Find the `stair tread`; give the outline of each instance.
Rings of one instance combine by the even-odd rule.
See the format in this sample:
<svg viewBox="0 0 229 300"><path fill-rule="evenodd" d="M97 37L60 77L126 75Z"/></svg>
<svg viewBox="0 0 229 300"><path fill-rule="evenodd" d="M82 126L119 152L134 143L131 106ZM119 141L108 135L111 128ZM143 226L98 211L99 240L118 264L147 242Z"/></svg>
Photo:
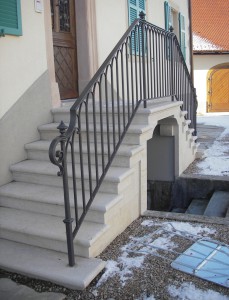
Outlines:
<svg viewBox="0 0 229 300"><path fill-rule="evenodd" d="M187 133L191 133L190 134L194 132L195 130L192 128L188 128L187 131Z"/></svg>
<svg viewBox="0 0 229 300"><path fill-rule="evenodd" d="M94 258L89 259L80 257L76 257L76 265L72 267L67 266L68 259L66 254L50 250L48 250L11 241L0 239L0 266L4 269L22 274L34 278L53 282L71 289L77 289L82 290L100 273L105 266L105 262L100 259Z"/></svg>
<svg viewBox="0 0 229 300"><path fill-rule="evenodd" d="M66 233L65 226L63 223L63 218L59 217L42 214L38 213L30 212L9 208L1 207L0 216L0 224L1 230L5 229L5 230L13 232L18 232L31 235L37 237L48 238L46 239L61 241L66 241ZM84 221L81 226L75 239L74 242L85 246L90 247L96 240L101 235L107 230L108 226L103 224L96 223L87 221Z"/></svg>
<svg viewBox="0 0 229 300"><path fill-rule="evenodd" d="M135 145L121 144L119 148L117 154L121 154L126 156L130 156L141 150L144 147L140 145ZM43 140L39 140L31 143L26 144L25 147L26 150L37 150L48 151L50 145L50 141ZM97 146L97 150L100 155L102 151L101 148L101 143L98 143ZM87 151L87 145L86 143L82 143L82 148L83 152ZM90 145L91 152L94 153L94 145L92 142ZM104 152L106 153L108 152L106 143L104 143ZM76 147L75 145L75 151L79 150L78 149L77 145ZM113 144L110 145L110 146L112 150Z"/></svg>
<svg viewBox="0 0 229 300"><path fill-rule="evenodd" d="M208 200L206 199L193 199L190 204L185 213L188 214L203 215L204 212L207 206L208 202Z"/></svg>
<svg viewBox="0 0 229 300"><path fill-rule="evenodd" d="M0 187L0 204L1 202L1 197L8 197L15 198L15 200L20 199L31 201L56 205L64 205L63 201L63 188L61 187L50 186L46 186L38 184L27 183L21 182L12 182L8 184ZM97 193L97 194L90 208L91 210L95 210L105 212L109 209L116 203L120 200L121 196L115 194L101 193ZM78 198L78 206L82 208L82 202L81 193L79 193ZM69 193L70 201L73 207L73 193L71 192ZM86 191L86 198L87 200L90 194Z"/></svg>
<svg viewBox="0 0 229 300"><path fill-rule="evenodd" d="M135 124L131 124L131 125L128 130L129 133L135 133L140 134L152 129L152 127L148 125ZM50 124L46 124L38 126L38 130L41 131L52 131L54 130L58 132L57 128L59 124L60 123L48 123ZM89 130L93 130L94 133L94 128L93 124L89 124ZM83 132L86 130L86 126L84 125L85 126L81 127L81 131ZM110 125L110 132L112 133L113 128L111 123ZM97 132L100 132L100 126L97 126ZM103 128L104 133L106 133L106 126L104 126L104 130ZM68 125L67 122L65 125L69 126Z"/></svg>
<svg viewBox="0 0 229 300"><path fill-rule="evenodd" d="M50 175L57 176L57 172L59 171L58 167L54 165L51 162L47 161L29 160L25 160L11 166L10 169L13 172L23 172L27 173L36 174ZM105 180L107 180L115 182L119 182L131 173L133 172L132 170L128 168L111 166L108 171L106 175ZM75 163L76 167L76 176L79 175L77 172L80 173L80 165ZM68 172L70 178L72 176L71 165L70 163L69 165ZM94 167L92 164L92 179L95 179L95 174ZM88 178L88 171L86 167L85 170L85 179ZM99 166L99 171L101 171L101 166Z"/></svg>
<svg viewBox="0 0 229 300"><path fill-rule="evenodd" d="M179 106L183 105L181 101L171 102L171 97L164 97L159 99L154 99L152 102L148 101L147 106L147 108L144 108L144 104L142 103L138 109L138 113L145 114L151 113L159 104L160 106L160 110L162 104L166 106L166 107L169 106L170 107L175 105ZM51 110L53 114L58 113L70 113L70 108L72 104L71 105L53 108ZM118 112L122 114L122 106L120 107L120 111L118 111L118 107L116 106L115 105L114 110L116 115ZM95 112L98 113L100 112L100 106L98 105L99 106L95 106ZM90 105L88 108L88 112L91 113L93 112L92 106L91 108ZM108 108L109 113L112 113L112 107L111 104ZM106 109L105 105L102 109L102 110L105 114L106 111ZM127 112L127 105L125 105L126 109L126 114Z"/></svg>
<svg viewBox="0 0 229 300"><path fill-rule="evenodd" d="M225 217L227 210L229 207L229 192L223 191L215 191L212 196L206 209L204 213L204 215L208 216L212 216Z"/></svg>

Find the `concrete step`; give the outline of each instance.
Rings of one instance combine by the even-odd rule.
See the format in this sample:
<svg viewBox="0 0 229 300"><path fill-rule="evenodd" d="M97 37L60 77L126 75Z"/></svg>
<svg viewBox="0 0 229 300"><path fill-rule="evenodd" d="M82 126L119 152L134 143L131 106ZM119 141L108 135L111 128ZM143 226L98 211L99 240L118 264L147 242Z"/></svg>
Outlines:
<svg viewBox="0 0 229 300"><path fill-rule="evenodd" d="M130 128L129 128L123 141L123 144L133 145L137 145L141 144L142 141L145 141L145 134L149 134L150 138L152 135L153 131L151 126L143 125L137 125L131 124ZM51 124L47 124L39 126L38 128L42 140L48 140L50 141L55 138L55 137L60 135L58 130L57 129L58 123L49 123ZM102 135L101 130L100 128L96 128L96 133L97 143L101 143L101 137L103 137L104 144L105 143L107 143L107 131L105 127ZM110 142L113 143L113 137L114 135L116 143L119 137L117 133L118 132L117 128L115 134L113 135L113 129L111 126L109 129L109 134ZM88 137L91 143L94 143L94 128L92 124L89 127L89 135ZM85 126L81 128L81 132L82 142L87 142L86 126L85 128ZM122 129L121 127L121 131L122 133ZM116 126L117 127L117 123Z"/></svg>
<svg viewBox="0 0 229 300"><path fill-rule="evenodd" d="M193 152L195 155L195 159L199 159L200 158L199 153L199 151L200 143L198 143L196 142L193 147Z"/></svg>
<svg viewBox="0 0 229 300"><path fill-rule="evenodd" d="M186 133L189 129L189 125L191 124L191 120L187 120L185 119L182 123L183 127L182 131L184 132L182 133Z"/></svg>
<svg viewBox="0 0 229 300"><path fill-rule="evenodd" d="M151 101L147 101L147 108L144 108L144 102L140 105L137 112L132 121L132 124L138 125L141 124L147 124L150 120L150 116L154 113L161 112L162 110L166 110L176 106L179 107L183 104L181 101L172 102L170 97L166 97L159 99L155 99ZM106 109L105 101L102 106L102 113L103 111L102 121L104 124L107 123L107 117L105 116L105 112L108 111L109 124L113 124L112 113L113 111L115 116L115 121L117 120L119 114L120 120L123 120L123 110L124 108L124 115L127 116L128 114L128 107L127 105L123 108L123 105L120 105L119 111L116 104L113 109L111 102ZM52 111L54 118L54 122L60 123L61 119L68 124L70 119L69 117L70 105L57 108L53 108ZM95 120L96 124L100 124L101 120L100 114L100 110L98 105L96 105L95 110ZM88 114L89 118L88 119L89 123L93 124L94 121L93 116L93 109L90 105L88 108ZM85 114L83 110L81 112L81 119L85 121ZM131 111L132 106L129 110ZM185 114L188 112L184 113Z"/></svg>
<svg viewBox="0 0 229 300"><path fill-rule="evenodd" d="M185 117L188 113L188 111L182 111L181 109L180 115L181 117Z"/></svg>
<svg viewBox="0 0 229 300"><path fill-rule="evenodd" d="M105 266L105 262L96 258L92 258L88 259L80 257L76 257L76 265L72 267L67 266L68 259L66 254L50 250L43 249L36 247L3 239L0 239L0 267L3 269L21 274L33 278L48 281L72 289L82 290L86 288L95 277L102 271Z"/></svg>
<svg viewBox="0 0 229 300"><path fill-rule="evenodd" d="M215 191L212 196L206 209L204 213L205 216L212 216L221 217L225 217L228 209L229 207L229 192L223 191Z"/></svg>
<svg viewBox="0 0 229 300"><path fill-rule="evenodd" d="M8 184L0 187L0 206L38 213L56 216L64 218L64 203L63 188L44 185L19 182L12 182ZM113 208L123 197L114 194L98 193L97 194L85 218L88 221L104 224L108 222L107 217L107 212ZM78 194L78 204L79 214L83 212L82 195L80 191ZM74 215L74 202L73 191L69 190L72 217ZM89 194L87 191L86 195L86 199L89 199Z"/></svg>
<svg viewBox="0 0 229 300"><path fill-rule="evenodd" d="M187 214L202 215L203 215L204 212L207 206L209 201L206 199L193 199L190 204L185 213Z"/></svg>
<svg viewBox="0 0 229 300"><path fill-rule="evenodd" d="M130 167L130 158L131 158L142 150L143 147L139 145L121 145L112 163L112 166L123 167ZM42 140L31 143L25 145L25 149L27 150L28 158L32 160L49 161L49 157L48 152L51 141ZM97 154L96 156L100 165L102 164L102 153L106 163L108 160L108 145L105 143L102 150L102 146L99 142L97 145ZM88 145L85 143L82 144L83 159L85 164L89 163L88 162ZM95 148L94 144L90 143L89 145L91 154L90 158L92 164L95 164ZM76 142L75 147L75 162L80 164L79 146ZM71 162L70 148L68 148L69 153L68 157L68 161ZM110 146L110 154L113 150L113 143Z"/></svg>
<svg viewBox="0 0 229 300"><path fill-rule="evenodd" d="M108 106L108 117L107 119L106 111L106 107L102 107L102 115L100 115L100 111L98 106L97 105L95 109L95 113L93 116L93 111L92 107L88 107L88 120L90 124L97 123L95 124L100 124L100 123L102 119L103 124L109 124L116 123L118 122L118 118L120 118L120 121L123 120L123 116L125 116L126 121L128 117L132 112L132 106L129 107L129 111L130 113L128 116L128 106L125 106L123 111L123 106L120 106L119 112L117 107L118 106L114 107L114 113L112 113L112 106ZM69 123L70 117L70 108L68 107L61 107L57 108L53 108L52 111L54 118L54 122L59 123L62 121L66 123ZM132 122L134 123L132 124L148 124L148 120L147 115L148 117L151 111L149 109L140 107ZM85 121L85 111L81 110L81 119Z"/></svg>
<svg viewBox="0 0 229 300"><path fill-rule="evenodd" d="M30 183L46 185L59 187L62 186L62 177L57 176L58 168L50 162L31 160L26 160L11 166L10 169L12 172L14 180L20 182L26 182ZM114 167L110 167L100 188L100 192L116 194L120 193L121 191L129 185L128 181L130 176L128 175L132 174L133 170L128 168ZM81 187L81 181L80 177L81 173L80 165L76 164L76 185ZM86 190L89 190L89 178L88 169L84 167L84 182ZM72 188L72 176L71 163L68 167L69 183L70 188ZM94 185L95 187L96 179L95 169L93 165L91 175L93 187ZM101 172L101 166L100 169Z"/></svg>
<svg viewBox="0 0 229 300"><path fill-rule="evenodd" d="M227 212L225 218L229 219L229 209L228 207Z"/></svg>
<svg viewBox="0 0 229 300"><path fill-rule="evenodd" d="M0 216L0 229L1 227L0 238L1 238L17 242L65 253L67 253L66 232L65 226L63 222L63 218L54 216L8 208L1 207ZM88 258L97 256L106 246L106 233L109 228L109 226L92 222L85 221L81 226L74 241L75 250L77 255L79 256Z"/></svg>
<svg viewBox="0 0 229 300"><path fill-rule="evenodd" d="M192 137L194 130L193 128L188 128L186 132L186 140L187 140L191 137Z"/></svg>

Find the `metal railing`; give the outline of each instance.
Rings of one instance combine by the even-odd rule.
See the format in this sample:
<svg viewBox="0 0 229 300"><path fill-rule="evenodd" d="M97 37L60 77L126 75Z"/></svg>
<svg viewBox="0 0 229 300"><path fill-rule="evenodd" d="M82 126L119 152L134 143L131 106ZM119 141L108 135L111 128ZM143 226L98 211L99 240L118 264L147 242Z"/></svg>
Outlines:
<svg viewBox="0 0 229 300"><path fill-rule="evenodd" d="M183 101L182 109L188 111L187 118L191 120L191 126L195 128L196 99L194 90L189 73L182 55L178 41L175 35L145 21L143 12L128 29L76 101L70 109L70 122L67 127L62 121L59 126L60 136L56 137L50 144L49 155L51 162L59 167L58 175L62 177L63 181L65 212L65 218L69 264L72 267L75 263L73 241L99 188L126 133L139 106L143 102L147 107L147 101L158 98L171 97L172 101L176 100Z"/></svg>

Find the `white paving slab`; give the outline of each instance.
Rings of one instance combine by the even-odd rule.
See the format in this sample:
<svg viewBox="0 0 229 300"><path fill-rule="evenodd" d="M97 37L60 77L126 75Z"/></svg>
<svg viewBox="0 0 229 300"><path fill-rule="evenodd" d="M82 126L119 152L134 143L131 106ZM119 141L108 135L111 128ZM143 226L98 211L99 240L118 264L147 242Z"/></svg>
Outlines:
<svg viewBox="0 0 229 300"><path fill-rule="evenodd" d="M76 257L76 265L70 268L67 264L68 260L67 255L59 252L44 249L1 239L0 242L0 265L2 269L15 272L34 278L53 282L71 289L77 289L82 290L102 271L106 263L99 259L93 258L87 259L79 257Z"/></svg>
<svg viewBox="0 0 229 300"><path fill-rule="evenodd" d="M66 295L62 294L63 293L45 292L39 293L28 287L24 285L18 284L11 280L6 278L1 278L0 281L0 299L3 300L62 300L66 298Z"/></svg>

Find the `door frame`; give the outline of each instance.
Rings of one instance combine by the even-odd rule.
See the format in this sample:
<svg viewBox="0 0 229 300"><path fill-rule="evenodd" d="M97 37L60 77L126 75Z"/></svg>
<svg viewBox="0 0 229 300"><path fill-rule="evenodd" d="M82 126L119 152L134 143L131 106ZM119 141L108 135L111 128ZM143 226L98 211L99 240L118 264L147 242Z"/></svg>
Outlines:
<svg viewBox="0 0 229 300"><path fill-rule="evenodd" d="M97 39L96 16L96 5L95 1L87 0L75 0L76 29L77 47L78 69L78 79L79 95L98 69L98 60ZM56 81L55 76L54 56L51 17L50 19L51 14L50 1L44 1L45 33L46 44L47 64L50 80L51 93L52 97L51 101L52 103L52 107L57 107L61 105L60 95L59 91L59 87Z"/></svg>

